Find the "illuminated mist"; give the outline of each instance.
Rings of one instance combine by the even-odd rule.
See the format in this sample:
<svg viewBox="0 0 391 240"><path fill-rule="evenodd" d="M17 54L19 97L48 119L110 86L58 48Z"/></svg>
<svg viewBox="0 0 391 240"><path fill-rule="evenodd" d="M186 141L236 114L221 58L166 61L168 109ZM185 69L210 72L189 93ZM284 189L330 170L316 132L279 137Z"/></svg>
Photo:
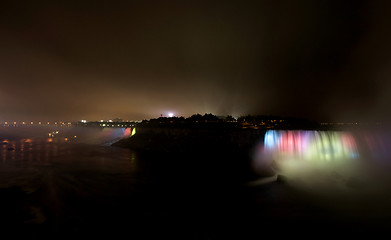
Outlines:
<svg viewBox="0 0 391 240"><path fill-rule="evenodd" d="M328 188L327 194L350 191L357 189L364 191L387 190L390 186L388 183L389 178L388 174L391 169L390 153L388 149L389 141L388 134L381 131L357 131L353 132L341 131L301 131L279 130L268 130L264 137L263 145L260 143L254 155L254 168L259 169L270 167L276 173L287 177L288 183L294 186L309 190L313 192L320 190L321 192Z"/></svg>

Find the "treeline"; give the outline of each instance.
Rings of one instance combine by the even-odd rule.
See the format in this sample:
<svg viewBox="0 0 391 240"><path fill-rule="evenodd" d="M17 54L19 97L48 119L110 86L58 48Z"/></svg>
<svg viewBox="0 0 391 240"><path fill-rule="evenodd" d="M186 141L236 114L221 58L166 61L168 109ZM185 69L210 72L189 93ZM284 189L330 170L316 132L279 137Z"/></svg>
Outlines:
<svg viewBox="0 0 391 240"><path fill-rule="evenodd" d="M191 116L186 118L182 116L180 117L163 117L155 118L148 120L143 120L141 123L142 126L160 126L164 125L171 126L201 126L211 126L216 127L216 126L248 128L258 128L281 129L312 129L319 128L320 124L315 121L303 118L287 117L267 115L249 115L241 116L237 119L230 115L224 116L217 116L210 113L205 113L204 115L198 114L194 114Z"/></svg>
<svg viewBox="0 0 391 240"><path fill-rule="evenodd" d="M270 126L278 126L282 128L319 128L320 124L316 121L308 119L303 118L291 117L286 117L271 115L245 115L247 116L242 116L237 119L238 122L248 124L254 124Z"/></svg>
<svg viewBox="0 0 391 240"><path fill-rule="evenodd" d="M231 116L223 117L219 117L210 113L205 113L204 115L198 114L194 114L191 116L186 118L182 116L180 117L163 117L155 118L148 120L144 120L138 125L145 126L163 126L161 125L174 127L183 126L187 127L190 126L198 126L196 127L205 126L226 126L228 125L236 127L237 123L236 119Z"/></svg>

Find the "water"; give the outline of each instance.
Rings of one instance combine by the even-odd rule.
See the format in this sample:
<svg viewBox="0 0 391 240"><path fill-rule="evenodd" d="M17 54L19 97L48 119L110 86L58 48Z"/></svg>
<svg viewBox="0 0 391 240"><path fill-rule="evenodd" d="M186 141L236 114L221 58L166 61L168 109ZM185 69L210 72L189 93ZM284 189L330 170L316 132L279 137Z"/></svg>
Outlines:
<svg viewBox="0 0 391 240"><path fill-rule="evenodd" d="M122 200L127 196L126 191L134 191L142 181L144 177L137 177L140 173L135 154L128 150L82 144L74 144L61 141L48 141L48 139L14 139L7 144L2 145L0 169L0 186L4 188L12 186L18 186L28 194L25 200L29 210L34 209L35 213L26 216L25 222L35 223L48 225L46 230L61 231L76 229L82 225L94 220L93 216L105 210L97 208L95 213L91 206L97 205L100 200L104 204L113 204L114 200L110 203L109 198L115 196Z"/></svg>
<svg viewBox="0 0 391 240"><path fill-rule="evenodd" d="M135 238L166 236L172 238L201 238L215 236L224 236L230 232L215 224L222 223L226 226L239 223L239 216L244 216L240 209L245 209L240 174L235 168L229 167L229 161L224 158L225 165L208 161L214 159L196 159L190 156L175 156L140 153L131 150L81 142L81 134L77 138L65 140L64 136L51 138L43 137L23 138L19 137L3 138L0 147L0 188L7 189L17 185L23 192L23 196L11 201L5 200L12 194L0 194L0 210L6 213L1 215L0 229L5 230L12 229L12 233L26 237L49 238L54 235L58 238L76 237L111 237L129 234Z"/></svg>
<svg viewBox="0 0 391 240"><path fill-rule="evenodd" d="M385 204L382 200L390 198L391 182L391 156L389 150L391 146L390 134L386 131L312 131L270 130L266 132L263 143L259 145L255 152L253 164L255 168L270 167L278 174L285 176L289 180L289 184L297 188L325 198L333 197L338 198L344 197L351 198L369 198L380 199L377 203L370 204Z"/></svg>
<svg viewBox="0 0 391 240"><path fill-rule="evenodd" d="M345 188L351 190L342 192L333 187L329 188L320 188L316 180L321 174L314 177L312 171L302 172L305 180L313 185L297 184L288 173L288 183L284 184L273 181L266 184L250 184L246 178L247 172L240 166L241 159L221 153L208 155L198 155L194 153L177 156L146 153L96 144L96 137L93 144L83 140L82 134L73 139L58 135L54 138L47 138L46 135L41 137L36 136L27 138L16 136L2 139L0 169L0 220L0 229L4 232L11 232L15 237L44 238L56 239L105 237L110 238L130 237L134 239L154 239L159 238L182 239L224 239L228 238L251 239L270 234L282 236L284 232L277 233L272 231L277 226L291 234L297 232L303 226L320 231L327 225L330 235L342 231L359 234L363 231L386 231L391 225L391 207L389 203L390 194L368 192L361 188ZM355 145L350 143L349 147L355 154L351 155L348 150L342 159L357 160L354 150L359 154L359 144ZM301 152L295 156L303 162L309 162ZM281 151L276 156L282 158Z"/></svg>

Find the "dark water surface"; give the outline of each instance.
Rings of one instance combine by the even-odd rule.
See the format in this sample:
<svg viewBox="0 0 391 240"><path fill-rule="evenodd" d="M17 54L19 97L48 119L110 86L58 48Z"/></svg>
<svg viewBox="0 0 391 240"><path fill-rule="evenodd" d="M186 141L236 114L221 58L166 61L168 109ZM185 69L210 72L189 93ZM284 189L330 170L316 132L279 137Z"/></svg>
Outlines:
<svg viewBox="0 0 391 240"><path fill-rule="evenodd" d="M311 195L282 183L273 182L268 184L248 186L246 177L247 173L234 156L223 154L201 156L193 153L177 156L141 153L126 149L68 142L57 140L50 142L46 139L13 139L1 145L0 178L1 216L0 229L17 237L62 239L77 238L107 238L154 239L158 238L177 239L257 239L261 236L303 235L307 230L322 231L327 228L326 234L333 234L343 232L351 234L360 233L364 230L375 233L389 230L390 220L389 195L383 196L382 207L374 209L373 201L359 200L363 196L345 198L345 205L338 207L334 198L329 199L315 194Z"/></svg>
<svg viewBox="0 0 391 240"><path fill-rule="evenodd" d="M174 238L207 238L220 236L228 231L233 222L240 222L244 220L232 218L239 215L237 206L243 206L236 201L242 201L239 193L241 184L240 177L232 168L228 169L224 164L208 163L207 159L194 159L190 156L174 157L167 155L155 155L140 153L127 149L84 144L75 144L56 139L50 143L47 139L13 139L1 145L0 178L0 186L3 190L2 221L4 228L11 230L17 235L44 237L120 236L125 233L134 237L145 238L160 236L166 236Z"/></svg>

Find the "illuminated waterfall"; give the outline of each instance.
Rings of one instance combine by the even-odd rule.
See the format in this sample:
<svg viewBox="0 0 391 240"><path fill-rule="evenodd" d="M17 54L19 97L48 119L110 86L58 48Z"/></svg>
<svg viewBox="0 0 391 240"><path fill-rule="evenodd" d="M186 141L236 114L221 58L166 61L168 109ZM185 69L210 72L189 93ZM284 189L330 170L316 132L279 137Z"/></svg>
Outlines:
<svg viewBox="0 0 391 240"><path fill-rule="evenodd" d="M335 161L347 159L354 159L359 157L357 146L355 139L350 133L330 131L286 131L270 130L266 132L264 140L264 146L266 154L271 154L274 160L292 159L324 161Z"/></svg>
<svg viewBox="0 0 391 240"><path fill-rule="evenodd" d="M357 168L360 156L358 144L354 135L348 132L336 131L313 131L291 130L269 130L265 133L263 145L259 145L254 157L254 168L258 171L262 171L262 169L267 169L271 167L275 172L289 176L291 178L305 178L309 179L309 176L321 176L318 174L325 174L336 173L345 175L350 174Z"/></svg>
<svg viewBox="0 0 391 240"><path fill-rule="evenodd" d="M125 128L123 133L122 138L129 137L131 136L131 128Z"/></svg>
<svg viewBox="0 0 391 240"><path fill-rule="evenodd" d="M254 170L262 176L269 176L270 171L274 176L282 175L287 177L289 184L309 190L319 192L327 189L337 192L341 190L350 189L360 186L370 186L375 191L381 191L386 182L391 182L391 177L389 173L391 170L391 133L382 129L372 130L357 130L353 132L341 131L313 131L291 130L269 130L265 133L263 144L259 144L254 148L253 165ZM328 195L331 191L325 191Z"/></svg>

